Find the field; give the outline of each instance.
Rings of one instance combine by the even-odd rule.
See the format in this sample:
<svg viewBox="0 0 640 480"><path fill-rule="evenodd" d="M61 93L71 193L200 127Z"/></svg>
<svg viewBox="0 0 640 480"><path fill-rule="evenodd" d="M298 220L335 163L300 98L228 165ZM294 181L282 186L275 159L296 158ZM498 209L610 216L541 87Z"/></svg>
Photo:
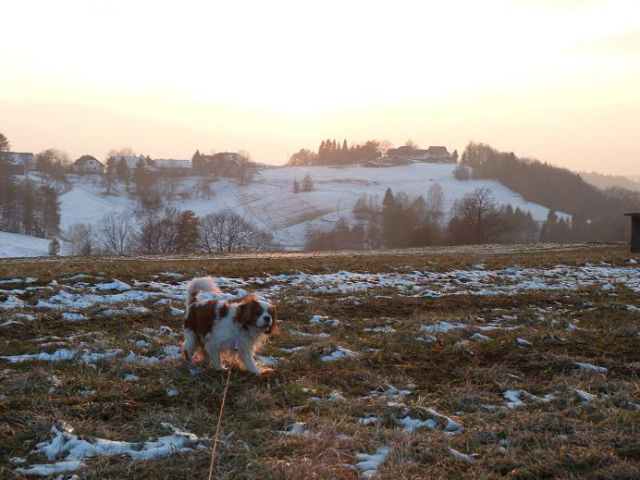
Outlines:
<svg viewBox="0 0 640 480"><path fill-rule="evenodd" d="M258 378L233 367L214 478L228 479L379 478L597 478L640 479L640 259L631 258L623 246L540 246L528 247L473 247L327 255L284 254L218 258L36 259L0 260L0 478L23 478L33 474L64 478L207 479L213 435L226 375L197 362L188 366L180 356L181 326L185 282L195 275L211 274L217 278L226 298L235 298L253 290L277 303L281 332L266 345L259 358L265 371Z"/></svg>

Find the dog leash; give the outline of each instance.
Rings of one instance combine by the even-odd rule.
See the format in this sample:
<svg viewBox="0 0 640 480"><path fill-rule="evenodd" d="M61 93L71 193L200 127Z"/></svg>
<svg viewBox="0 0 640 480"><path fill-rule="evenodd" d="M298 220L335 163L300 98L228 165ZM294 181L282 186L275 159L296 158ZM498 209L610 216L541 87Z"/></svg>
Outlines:
<svg viewBox="0 0 640 480"><path fill-rule="evenodd" d="M220 430L223 413L231 375L231 366L230 364L228 371L224 389L218 418L217 423L212 450L212 454L208 480L212 479L213 470L216 456L217 446L219 439ZM240 338L239 334L234 344L234 352L237 352L239 348Z"/></svg>

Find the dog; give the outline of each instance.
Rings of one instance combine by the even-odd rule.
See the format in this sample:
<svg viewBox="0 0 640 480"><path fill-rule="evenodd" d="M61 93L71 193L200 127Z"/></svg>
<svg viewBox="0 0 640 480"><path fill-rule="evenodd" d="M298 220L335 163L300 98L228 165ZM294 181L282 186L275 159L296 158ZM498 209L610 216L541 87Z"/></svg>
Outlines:
<svg viewBox="0 0 640 480"><path fill-rule="evenodd" d="M183 354L186 361L190 362L196 349L201 346L216 370L225 370L221 361L221 352L239 351L242 360L247 370L257 375L261 372L255 362L254 355L270 335L276 331L276 308L272 303L260 299L254 295L248 295L238 302L229 302L221 300L200 300L200 293L222 293L211 277L192 278L187 287L187 295L184 322L184 333Z"/></svg>

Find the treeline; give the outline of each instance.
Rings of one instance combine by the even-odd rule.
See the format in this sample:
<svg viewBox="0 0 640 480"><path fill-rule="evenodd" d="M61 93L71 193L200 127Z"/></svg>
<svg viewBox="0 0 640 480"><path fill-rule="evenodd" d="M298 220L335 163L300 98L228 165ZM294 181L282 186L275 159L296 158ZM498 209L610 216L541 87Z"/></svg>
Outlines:
<svg viewBox="0 0 640 480"><path fill-rule="evenodd" d="M580 175L563 168L552 166L539 161L519 158L513 153L500 152L485 144L472 142L466 148L461 158L461 164L455 175L460 179L470 178L479 179L494 179L522 195L526 200L543 205L553 210L565 212L572 216L572 224L568 226L578 241L622 241L628 237L628 220L622 215L628 211L640 211L640 193L617 187L601 190L583 180ZM561 226L558 230L566 230L565 226Z"/></svg>
<svg viewBox="0 0 640 480"><path fill-rule="evenodd" d="M322 141L316 153L307 149L302 149L292 155L287 164L294 166L327 165L344 165L362 163L375 159L382 155L382 151L385 146L384 142L373 140L369 140L362 144L352 144L348 147L346 139L341 143L333 139L328 139Z"/></svg>
<svg viewBox="0 0 640 480"><path fill-rule="evenodd" d="M435 182L425 194L412 199L403 193L395 194L388 188L382 201L367 195L360 197L354 206L353 213L357 223L351 226L345 219L339 220L331 231L312 231L308 234L306 248L310 250L359 249L380 248L400 248L439 245L494 243L527 243L537 241L539 233L537 225L529 212L523 212L518 208L514 209L509 205L498 206L489 188L478 188L454 203L447 221L443 207L443 192L441 186Z"/></svg>
<svg viewBox="0 0 640 480"><path fill-rule="evenodd" d="M59 198L57 190L49 185L38 185L30 181L19 183L15 182L13 176L10 172L10 166L5 162L0 160L0 231L4 231L46 238L59 232L60 215Z"/></svg>
<svg viewBox="0 0 640 480"><path fill-rule="evenodd" d="M198 217L190 210L181 211L174 208L140 210L136 212L110 213L106 215L94 226L87 224L76 224L63 234L65 241L65 253L72 255L87 255L174 254L197 253L229 253L247 251L258 251L275 248L272 233L261 229L240 215L229 211L221 211Z"/></svg>

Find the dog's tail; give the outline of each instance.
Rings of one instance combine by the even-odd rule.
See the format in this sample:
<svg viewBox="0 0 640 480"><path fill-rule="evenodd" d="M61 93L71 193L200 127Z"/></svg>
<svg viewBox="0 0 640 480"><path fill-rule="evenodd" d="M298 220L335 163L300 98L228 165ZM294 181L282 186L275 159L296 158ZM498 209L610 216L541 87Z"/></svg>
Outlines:
<svg viewBox="0 0 640 480"><path fill-rule="evenodd" d="M185 305L187 309L191 305L197 301L200 292L221 292L214 280L210 277L201 277L192 279L187 286L187 296Z"/></svg>

